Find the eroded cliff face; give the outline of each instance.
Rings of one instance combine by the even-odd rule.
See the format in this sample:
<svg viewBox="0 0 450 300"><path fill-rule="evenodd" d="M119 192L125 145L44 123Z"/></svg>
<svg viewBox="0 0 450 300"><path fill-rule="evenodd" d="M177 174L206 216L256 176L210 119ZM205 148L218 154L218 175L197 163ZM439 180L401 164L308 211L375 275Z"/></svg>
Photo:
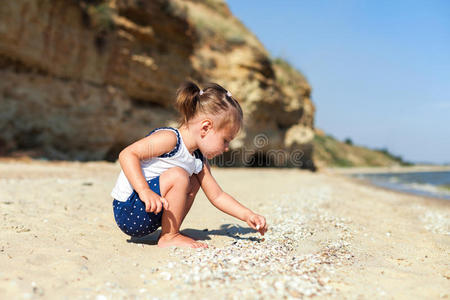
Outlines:
<svg viewBox="0 0 450 300"><path fill-rule="evenodd" d="M314 106L310 99L311 88L303 76L283 61L272 61L262 45L230 12L223 1L136 0L95 1L56 0L20 0L3 2L0 12L0 155L19 150L31 150L34 155L60 159L115 159L122 148L143 136L155 126L176 125L177 115L173 108L175 92L178 86L188 78L200 83L214 80L228 89L242 104L245 115L245 127L232 145L233 151L216 163L230 165L293 166L313 168L311 143L314 136Z"/></svg>

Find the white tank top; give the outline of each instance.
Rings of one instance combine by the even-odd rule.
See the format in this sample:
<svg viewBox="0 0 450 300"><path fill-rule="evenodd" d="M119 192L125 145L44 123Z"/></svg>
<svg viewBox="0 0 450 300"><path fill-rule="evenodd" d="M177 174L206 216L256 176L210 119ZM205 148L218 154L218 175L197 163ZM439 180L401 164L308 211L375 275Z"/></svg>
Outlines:
<svg viewBox="0 0 450 300"><path fill-rule="evenodd" d="M203 167L203 156L199 150L196 150L192 156L186 147L178 130L171 127L162 127L154 130L147 135L149 135L160 130L170 130L175 132L177 137L177 143L173 150L158 157L154 157L148 160L139 162L144 176L147 181L159 176L165 171L174 167L180 167L186 170L189 176L200 173ZM119 201L125 202L132 193L133 192L133 188L122 170L119 175L116 184L111 193L111 196Z"/></svg>

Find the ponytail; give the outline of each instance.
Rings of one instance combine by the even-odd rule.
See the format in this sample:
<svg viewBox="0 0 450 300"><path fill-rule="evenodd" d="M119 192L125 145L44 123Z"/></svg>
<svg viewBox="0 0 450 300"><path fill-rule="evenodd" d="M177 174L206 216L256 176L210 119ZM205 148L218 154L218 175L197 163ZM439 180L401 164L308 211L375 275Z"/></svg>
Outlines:
<svg viewBox="0 0 450 300"><path fill-rule="evenodd" d="M176 94L176 106L181 116L180 121L180 126L187 123L196 116L199 112L215 116L220 116L220 120L217 124L218 130L228 124L235 124L242 128L243 114L239 103L232 95L232 94L221 86L215 83L206 84L202 91L195 83L188 81L181 85Z"/></svg>
<svg viewBox="0 0 450 300"><path fill-rule="evenodd" d="M195 116L199 100L200 89L195 83L188 81L181 85L177 91L176 98L176 106L181 115L180 123L182 124L186 123Z"/></svg>

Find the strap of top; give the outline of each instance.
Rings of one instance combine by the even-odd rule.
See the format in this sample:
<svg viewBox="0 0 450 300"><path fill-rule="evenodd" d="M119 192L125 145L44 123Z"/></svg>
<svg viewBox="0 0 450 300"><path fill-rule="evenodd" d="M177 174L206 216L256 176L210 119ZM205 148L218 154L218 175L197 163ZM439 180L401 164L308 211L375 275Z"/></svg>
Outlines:
<svg viewBox="0 0 450 300"><path fill-rule="evenodd" d="M170 152L162 154L163 155L157 156L161 158L166 158L174 156L178 151L180 147L181 141L180 134L178 130L174 128L170 127L160 127L151 131L147 136L148 136L152 134L157 131L162 130L171 130L175 132L177 137L177 141L176 145Z"/></svg>
<svg viewBox="0 0 450 300"><path fill-rule="evenodd" d="M198 159L202 161L203 164L204 160L204 157L200 150L198 149L193 152L193 153L196 159Z"/></svg>
<svg viewBox="0 0 450 300"><path fill-rule="evenodd" d="M197 174L203 169L204 165L204 157L200 150L198 149L193 152L195 158L196 164L196 169L195 173Z"/></svg>

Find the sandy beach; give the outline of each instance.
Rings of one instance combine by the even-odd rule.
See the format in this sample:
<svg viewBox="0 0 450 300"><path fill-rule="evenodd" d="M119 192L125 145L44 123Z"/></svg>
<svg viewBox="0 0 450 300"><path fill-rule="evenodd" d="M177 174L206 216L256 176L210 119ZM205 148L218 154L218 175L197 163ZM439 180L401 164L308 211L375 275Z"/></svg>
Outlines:
<svg viewBox="0 0 450 300"><path fill-rule="evenodd" d="M220 212L200 192L182 227L182 232L205 241L210 248L203 250L173 248L160 250L155 244L159 231L143 239L130 239L117 228L113 220L110 193L119 171L118 164L102 162L85 163L2 160L0 164L0 211L1 215L0 248L0 298L5 299L201 299L309 298L364 299L450 299L450 202L398 193L374 187L344 176L342 172L328 171L315 173L291 169L213 169L213 173L224 190L255 211L265 215L270 227L263 238L242 222Z"/></svg>

